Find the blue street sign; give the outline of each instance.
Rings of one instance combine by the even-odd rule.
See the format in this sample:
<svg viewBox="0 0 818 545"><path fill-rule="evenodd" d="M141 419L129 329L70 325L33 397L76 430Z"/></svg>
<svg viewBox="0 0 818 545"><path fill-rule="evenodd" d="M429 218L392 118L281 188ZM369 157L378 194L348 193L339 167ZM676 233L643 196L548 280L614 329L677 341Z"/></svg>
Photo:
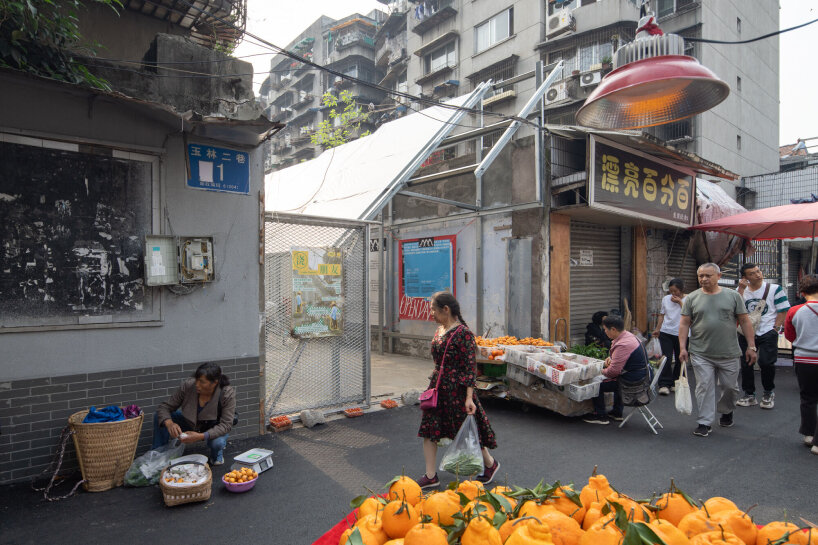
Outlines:
<svg viewBox="0 0 818 545"><path fill-rule="evenodd" d="M202 144L190 143L188 147L188 160L190 168L190 177L187 183L188 187L205 190L245 194L249 194L249 154L245 152Z"/></svg>

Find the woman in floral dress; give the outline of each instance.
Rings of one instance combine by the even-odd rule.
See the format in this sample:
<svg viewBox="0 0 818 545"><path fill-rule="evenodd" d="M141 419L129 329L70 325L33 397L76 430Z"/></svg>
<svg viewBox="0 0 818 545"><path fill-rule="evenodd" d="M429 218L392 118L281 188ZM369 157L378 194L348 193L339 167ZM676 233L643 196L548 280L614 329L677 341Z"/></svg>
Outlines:
<svg viewBox="0 0 818 545"><path fill-rule="evenodd" d="M438 391L437 409L424 411L418 435L423 438L423 450L427 472L417 481L422 489L439 486L440 481L436 472L437 442L443 438L454 439L467 415L475 415L485 469L476 479L486 484L490 483L501 464L487 450L496 448L496 439L487 417L474 391L476 374L475 353L475 338L461 316L459 304L452 294L447 292L437 292L431 297L430 307L434 320L440 325L432 341L431 349L436 368L430 378L430 388L435 387L442 362L443 370Z"/></svg>

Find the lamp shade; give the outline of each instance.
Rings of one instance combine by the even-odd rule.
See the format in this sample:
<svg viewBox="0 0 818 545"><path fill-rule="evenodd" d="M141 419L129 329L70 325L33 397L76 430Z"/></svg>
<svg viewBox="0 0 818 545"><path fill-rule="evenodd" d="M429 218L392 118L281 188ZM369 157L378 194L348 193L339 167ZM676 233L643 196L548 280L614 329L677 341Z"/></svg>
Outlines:
<svg viewBox="0 0 818 545"><path fill-rule="evenodd" d="M606 75L576 114L578 125L602 129L636 129L669 123L687 118L712 108L726 99L729 94L729 86L694 58L682 55L660 55L627 63Z"/></svg>

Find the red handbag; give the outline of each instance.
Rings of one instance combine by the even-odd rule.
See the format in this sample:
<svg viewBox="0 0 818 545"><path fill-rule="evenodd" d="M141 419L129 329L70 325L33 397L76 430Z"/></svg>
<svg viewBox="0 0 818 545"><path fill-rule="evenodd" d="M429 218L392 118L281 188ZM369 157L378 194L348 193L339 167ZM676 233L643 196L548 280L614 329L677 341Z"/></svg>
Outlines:
<svg viewBox="0 0 818 545"><path fill-rule="evenodd" d="M420 405L421 410L428 411L436 409L438 404L438 390L443 370L443 365L448 348L453 336L462 326L461 324L450 336L447 342L441 362L437 380L435 387L426 390L419 395Z"/></svg>

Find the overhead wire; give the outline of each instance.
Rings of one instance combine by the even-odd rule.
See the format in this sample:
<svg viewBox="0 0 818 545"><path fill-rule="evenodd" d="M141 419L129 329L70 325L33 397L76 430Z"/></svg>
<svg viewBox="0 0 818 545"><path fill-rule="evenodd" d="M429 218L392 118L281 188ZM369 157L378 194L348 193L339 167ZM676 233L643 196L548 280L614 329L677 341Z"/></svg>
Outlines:
<svg viewBox="0 0 818 545"><path fill-rule="evenodd" d="M704 38L684 37L685 41L700 43L720 44L727 45L733 45L750 43L778 35L794 30L810 25L818 21L818 19L812 20L796 26L776 31L750 39L737 41L728 41L708 39Z"/></svg>
<svg viewBox="0 0 818 545"><path fill-rule="evenodd" d="M351 82L381 91L391 96L396 96L415 101L458 111L464 111L478 115L487 115L507 119L513 119L530 126L538 128L538 125L530 120L511 115L460 106L439 102L434 99L398 91L384 87L374 83L365 81L321 65L300 56L270 42L248 31L243 30L244 34L258 42L264 47L297 61ZM200 13L208 16L238 31L242 30L224 18L203 9L185 0L178 0L179 2ZM155 0L145 0L148 4L161 5Z"/></svg>

